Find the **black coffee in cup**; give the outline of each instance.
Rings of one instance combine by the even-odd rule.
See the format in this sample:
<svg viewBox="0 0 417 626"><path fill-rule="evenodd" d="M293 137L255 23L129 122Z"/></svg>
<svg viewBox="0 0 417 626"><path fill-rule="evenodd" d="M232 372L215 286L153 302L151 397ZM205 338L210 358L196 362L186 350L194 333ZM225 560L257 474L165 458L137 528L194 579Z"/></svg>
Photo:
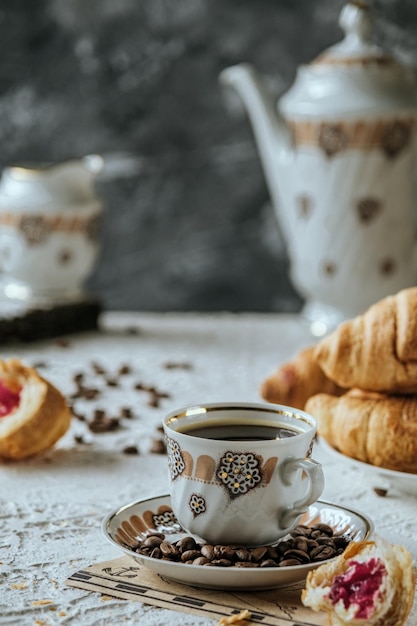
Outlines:
<svg viewBox="0 0 417 626"><path fill-rule="evenodd" d="M278 440L285 439L300 434L300 431L290 428L286 425L274 424L267 425L263 424L241 424L220 422L216 424L211 423L206 425L202 424L194 424L185 430L179 431L188 435L201 438L226 441L251 441Z"/></svg>

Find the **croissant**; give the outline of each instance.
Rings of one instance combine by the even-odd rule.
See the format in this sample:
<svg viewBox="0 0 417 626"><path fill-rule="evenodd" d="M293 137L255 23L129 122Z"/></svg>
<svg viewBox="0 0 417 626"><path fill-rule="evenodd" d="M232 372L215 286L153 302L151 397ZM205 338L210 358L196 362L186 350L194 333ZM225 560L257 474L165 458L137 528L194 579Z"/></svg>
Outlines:
<svg viewBox="0 0 417 626"><path fill-rule="evenodd" d="M378 538L374 541L351 542L341 555L309 572L307 576L305 588L302 592L302 601L304 605L318 611L326 611L331 626L403 626L410 612L414 597L414 578L411 555L403 546L393 545L382 539Z"/></svg>
<svg viewBox="0 0 417 626"><path fill-rule="evenodd" d="M35 369L24 366L22 362L16 359L10 359L6 361L0 361L0 457L8 459L23 459L41 453L54 444L68 429L70 425L70 411L62 394L50 383L39 375Z"/></svg>
<svg viewBox="0 0 417 626"><path fill-rule="evenodd" d="M334 331L318 343L314 355L319 365L328 377L341 386L347 388L357 387L368 390L395 393L417 393L417 287L400 291L395 295L387 297L373 305L363 314L343 323Z"/></svg>
<svg viewBox="0 0 417 626"><path fill-rule="evenodd" d="M330 445L349 457L377 466L393 470L412 473L417 473L417 396L392 396L354 389L339 397L335 397L328 394L319 394L309 399L305 410L315 417L318 423L317 431Z"/></svg>
<svg viewBox="0 0 417 626"><path fill-rule="evenodd" d="M314 357L315 346L311 346L298 354L291 360L279 367L274 374L265 380L262 384L260 392L262 397L269 402L278 404L282 404L296 408L303 409L308 398L313 395L322 392L328 393L336 395L340 395L344 390L326 376L323 371L317 363Z"/></svg>

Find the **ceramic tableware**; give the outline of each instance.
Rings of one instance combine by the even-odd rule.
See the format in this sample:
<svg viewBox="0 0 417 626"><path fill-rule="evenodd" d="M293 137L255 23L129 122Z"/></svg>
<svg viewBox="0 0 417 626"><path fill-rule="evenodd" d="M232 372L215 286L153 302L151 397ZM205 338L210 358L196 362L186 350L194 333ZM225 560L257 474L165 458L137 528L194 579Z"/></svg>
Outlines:
<svg viewBox="0 0 417 626"><path fill-rule="evenodd" d="M24 164L7 167L3 170L0 182L0 248L1 298L29 303L45 301L49 303L69 301L79 298L83 292L83 286L93 269L98 253L98 227L102 206L94 187L95 180L103 166L103 159L98 155L89 155L83 158L54 164Z"/></svg>
<svg viewBox="0 0 417 626"><path fill-rule="evenodd" d="M316 419L303 411L280 405L235 403L212 403L186 407L172 412L166 416L163 422L167 446L172 506L182 527L212 543L224 544L235 543L250 545L263 545L274 541L286 534L296 525L300 517L321 495L324 484L322 466L311 458L316 428Z"/></svg>
<svg viewBox="0 0 417 626"><path fill-rule="evenodd" d="M271 196L288 252L292 282L305 301L304 316L312 322L323 322L323 332L347 318L355 316L383 297L415 284L417 276L417 246L415 210L417 202L416 172L416 153L417 84L412 67L404 66L388 55L372 41L372 14L365 2L351 1L344 6L339 20L346 37L322 53L314 60L298 69L294 83L277 103L273 102L259 74L251 65L242 64L222 70L220 82L238 93L248 112L254 131Z"/></svg>
<svg viewBox="0 0 417 626"><path fill-rule="evenodd" d="M168 540L172 543L182 538L186 534L173 513L169 494L137 501L118 508L105 517L102 524L102 531L109 542L142 566L166 578L191 586L224 590L243 590L270 589L289 585L304 580L309 571L325 561L285 567L244 568L192 565L145 556L134 551L134 547L151 532L155 531L164 533ZM357 511L332 503L319 500L306 511L299 522L309 526L320 523L331 525L335 534L340 534L353 541L369 540L373 531L373 523L368 517Z"/></svg>
<svg viewBox="0 0 417 626"><path fill-rule="evenodd" d="M417 496L417 474L410 473L392 470L385 468L376 466L354 459L343 454L331 446L322 438L320 438L320 446L330 455L338 460L342 459L350 466L357 469L365 475L368 480L372 480L375 488L380 487L393 487L404 493Z"/></svg>

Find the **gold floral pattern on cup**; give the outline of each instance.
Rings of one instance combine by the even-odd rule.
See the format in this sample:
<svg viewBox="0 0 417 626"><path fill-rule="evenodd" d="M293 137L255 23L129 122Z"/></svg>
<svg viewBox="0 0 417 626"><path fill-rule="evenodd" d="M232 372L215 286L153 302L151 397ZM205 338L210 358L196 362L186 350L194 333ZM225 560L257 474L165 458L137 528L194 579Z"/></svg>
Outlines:
<svg viewBox="0 0 417 626"><path fill-rule="evenodd" d="M234 498L247 493L259 485L262 481L261 464L261 459L253 453L239 453L228 451L220 460L216 474L216 477L229 493L230 497Z"/></svg>
<svg viewBox="0 0 417 626"><path fill-rule="evenodd" d="M190 498L188 505L193 513L194 517L203 513L207 510L207 506L205 498L199 494L193 493Z"/></svg>

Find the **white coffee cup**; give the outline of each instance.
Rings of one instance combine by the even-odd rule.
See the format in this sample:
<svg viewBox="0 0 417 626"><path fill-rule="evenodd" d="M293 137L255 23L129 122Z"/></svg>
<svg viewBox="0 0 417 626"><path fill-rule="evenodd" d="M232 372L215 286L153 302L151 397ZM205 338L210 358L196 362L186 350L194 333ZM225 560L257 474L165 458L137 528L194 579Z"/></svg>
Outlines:
<svg viewBox="0 0 417 626"><path fill-rule="evenodd" d="M211 543L257 545L272 543L287 534L297 523L300 517L321 495L324 485L324 479L321 465L310 458L316 431L316 420L304 411L282 405L250 403L213 403L186 407L169 413L163 423L167 445L172 509L185 530Z"/></svg>

